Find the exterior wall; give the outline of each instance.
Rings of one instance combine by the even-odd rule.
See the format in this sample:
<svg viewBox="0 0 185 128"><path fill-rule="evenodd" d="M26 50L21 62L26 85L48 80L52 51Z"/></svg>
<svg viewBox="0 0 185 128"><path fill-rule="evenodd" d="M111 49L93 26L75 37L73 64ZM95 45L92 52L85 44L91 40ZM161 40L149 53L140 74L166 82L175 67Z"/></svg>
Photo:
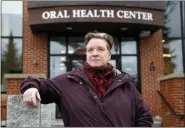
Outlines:
<svg viewBox="0 0 185 128"><path fill-rule="evenodd" d="M146 100L152 110L152 112L153 116L158 115L160 115L161 109L160 98L156 91L159 90L160 86L159 85L159 81L157 81L158 77L164 76L163 75L163 51L162 36L162 32L163 31L159 30L152 35L141 40L140 41L140 61L141 79L141 90L143 98ZM151 62L153 62L155 67L155 70L151 72L149 67Z"/></svg>
<svg viewBox="0 0 185 128"><path fill-rule="evenodd" d="M23 73L42 73L47 74L48 70L47 68L48 66L48 46L48 39L46 34L37 34L32 32L30 27L29 18L29 13L27 7L28 5L27 0L26 0L22 3L24 4L23 10L24 8L23 15L23 51ZM37 65L33 65L34 58L35 59L36 59L38 63Z"/></svg>
<svg viewBox="0 0 185 128"><path fill-rule="evenodd" d="M20 88L21 82L25 79L19 79L11 78L13 79L8 79L7 82L7 95L20 95L21 93L20 92Z"/></svg>
<svg viewBox="0 0 185 128"><path fill-rule="evenodd" d="M184 78L174 78L176 79L172 79L162 80L160 84L160 90L164 97L167 101L172 107L177 114L184 114L185 101L184 97L185 93L184 91L185 87L184 82L185 84ZM181 127L185 126L184 124L185 118L181 119L177 117L171 112L169 112L169 108L168 107L164 102L165 101L161 101L162 105L162 114L163 124L161 124L165 127L174 126L181 126Z"/></svg>

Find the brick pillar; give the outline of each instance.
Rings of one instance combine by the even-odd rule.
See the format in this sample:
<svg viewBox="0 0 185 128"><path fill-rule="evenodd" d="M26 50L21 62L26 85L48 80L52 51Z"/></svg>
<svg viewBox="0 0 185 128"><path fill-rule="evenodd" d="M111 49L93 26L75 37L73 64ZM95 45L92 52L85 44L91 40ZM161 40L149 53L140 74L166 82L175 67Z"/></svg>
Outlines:
<svg viewBox="0 0 185 128"><path fill-rule="evenodd" d="M48 38L46 34L40 33L36 33L31 30L30 26L30 22L28 8L28 4L27 0L24 0L23 3L23 26L24 30L23 35L23 73L35 73L42 74L40 73L47 74L48 70L47 71L48 65ZM34 65L33 62L35 60L39 63L36 65Z"/></svg>
<svg viewBox="0 0 185 128"><path fill-rule="evenodd" d="M172 75L167 75L163 77L160 78L160 90L166 100L172 107L176 113L181 114L185 114L184 112L185 102L184 95L185 97L185 90L184 92L185 87L184 74L170 74ZM165 103L164 101L161 101L162 109L162 125L165 127L185 127L184 123L185 121L185 117L182 119L181 119L176 116L171 112L170 112L169 108Z"/></svg>
<svg viewBox="0 0 185 128"><path fill-rule="evenodd" d="M163 51L162 36L162 32L163 31L159 30L152 35L141 40L140 41L140 58L141 80L141 89L143 98L146 100L152 110L152 112L153 116L158 115L160 115L161 110L160 101L161 100L156 91L159 90L159 81L157 80L159 76L160 77L163 76ZM152 62L155 67L155 69L154 71L150 71L150 65Z"/></svg>
<svg viewBox="0 0 185 128"><path fill-rule="evenodd" d="M6 110L7 104L6 100L7 102L7 95L6 94L2 94L1 97L1 121L5 121L7 117L7 116L6 112L7 114L7 108Z"/></svg>

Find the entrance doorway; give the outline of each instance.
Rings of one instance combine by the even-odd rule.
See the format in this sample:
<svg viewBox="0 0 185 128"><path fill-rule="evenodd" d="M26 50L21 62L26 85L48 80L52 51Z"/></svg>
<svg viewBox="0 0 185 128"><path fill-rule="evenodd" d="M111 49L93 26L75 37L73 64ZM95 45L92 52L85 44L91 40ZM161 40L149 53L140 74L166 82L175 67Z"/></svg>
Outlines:
<svg viewBox="0 0 185 128"><path fill-rule="evenodd" d="M68 58L67 71L71 71L75 68L81 67L83 63L86 59L86 56L84 55L70 55L66 58ZM111 63L114 68L119 69L120 68L119 65L120 67L119 63L120 59L119 56L114 55L110 58L112 59L108 62Z"/></svg>
<svg viewBox="0 0 185 128"><path fill-rule="evenodd" d="M50 37L49 48L50 48L49 57L49 62L50 60L49 67L49 72L48 76L51 78L69 71L71 71L75 68L79 68L86 59L85 50L84 38L81 36L71 36L71 38L68 34L67 36L56 36ZM139 44L135 38L127 38L123 37L119 36L121 37L114 38L114 44L112 49L112 53L110 63L117 69L128 73L135 77L137 85L137 89L141 92L140 77L139 73L140 75L139 61L139 57L138 53L139 48ZM62 118L61 114L60 113L58 107L56 107L56 118Z"/></svg>

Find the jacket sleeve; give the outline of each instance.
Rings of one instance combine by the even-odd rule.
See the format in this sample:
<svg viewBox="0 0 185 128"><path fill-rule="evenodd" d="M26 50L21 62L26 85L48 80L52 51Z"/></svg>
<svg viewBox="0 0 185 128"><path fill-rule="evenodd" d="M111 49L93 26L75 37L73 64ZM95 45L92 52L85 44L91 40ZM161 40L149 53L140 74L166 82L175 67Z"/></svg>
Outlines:
<svg viewBox="0 0 185 128"><path fill-rule="evenodd" d="M135 117L134 127L152 127L153 124L153 120L151 111L148 104L145 102L136 88L133 83L132 83L134 90L135 95L134 93L136 103L135 112L136 112Z"/></svg>
<svg viewBox="0 0 185 128"><path fill-rule="evenodd" d="M39 79L29 76L21 83L20 90L20 92L23 94L26 90L33 87L33 88L37 88L40 94L41 98L41 103L46 104L54 102L57 103L59 101L60 95L61 94L58 87L57 87L55 83L54 85L54 80L52 79Z"/></svg>

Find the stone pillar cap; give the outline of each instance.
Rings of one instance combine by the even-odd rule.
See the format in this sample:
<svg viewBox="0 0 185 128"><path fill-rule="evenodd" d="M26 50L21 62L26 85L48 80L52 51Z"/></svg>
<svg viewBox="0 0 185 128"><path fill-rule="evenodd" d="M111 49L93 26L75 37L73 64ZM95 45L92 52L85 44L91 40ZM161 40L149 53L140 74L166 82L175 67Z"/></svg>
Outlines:
<svg viewBox="0 0 185 128"><path fill-rule="evenodd" d="M185 76L184 73L180 73L176 74L175 73L173 74L165 75L161 77L158 78L159 81L162 81L171 79L175 79L180 78L181 79L182 78L183 80Z"/></svg>
<svg viewBox="0 0 185 128"><path fill-rule="evenodd" d="M5 74L4 78L5 76L5 79L19 79L23 78L23 79L29 76L32 76L38 78L47 78L45 74Z"/></svg>

